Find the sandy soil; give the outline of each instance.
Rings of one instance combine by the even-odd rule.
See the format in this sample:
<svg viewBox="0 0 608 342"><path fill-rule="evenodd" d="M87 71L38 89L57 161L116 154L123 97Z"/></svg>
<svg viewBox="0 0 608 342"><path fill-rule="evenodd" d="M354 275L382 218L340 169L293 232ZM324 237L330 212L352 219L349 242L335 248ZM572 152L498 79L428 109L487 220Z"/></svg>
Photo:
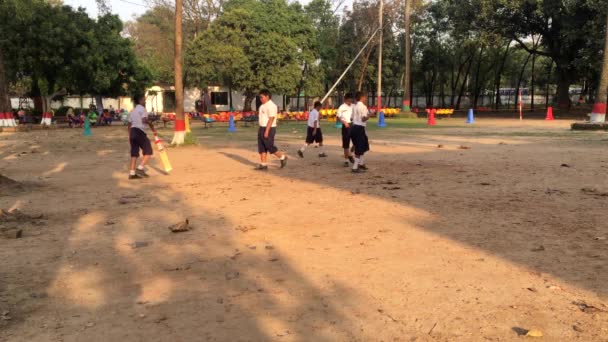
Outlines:
<svg viewBox="0 0 608 342"><path fill-rule="evenodd" d="M608 341L608 143L606 133L569 132L569 122L478 120L475 126L465 127L461 119L443 120L434 128L389 123L390 129L369 129L372 150L367 159L371 171L355 176L342 167L336 130L324 125L329 157L320 160L310 148L302 161L295 156L305 132L301 124L290 124L279 129L278 144L292 156L287 168L280 170L275 160L266 174L252 170L255 162L255 128L241 128L231 136L223 126L205 130L196 124L194 130L201 145L168 150L174 170L169 177L159 173L153 160L150 179L128 182L126 170L128 144L124 127L94 128L92 137L84 138L79 130L62 129L0 134L0 173L21 183L19 189L0 187L0 208L45 217L19 223L24 235L19 239L0 238L0 341L507 341L525 339L526 330L539 329L547 341ZM192 231L174 234L167 227L188 217ZM170 129L162 131L166 141L170 136Z"/></svg>

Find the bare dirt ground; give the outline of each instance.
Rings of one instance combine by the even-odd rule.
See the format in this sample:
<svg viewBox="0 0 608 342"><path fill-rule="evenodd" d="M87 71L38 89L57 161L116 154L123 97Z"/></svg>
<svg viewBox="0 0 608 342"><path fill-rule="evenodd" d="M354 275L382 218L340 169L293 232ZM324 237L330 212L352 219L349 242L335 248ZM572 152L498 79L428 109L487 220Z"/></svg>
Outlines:
<svg viewBox="0 0 608 342"><path fill-rule="evenodd" d="M223 126L205 130L195 123L194 131L201 145L168 150L174 170L169 177L152 168L149 180L127 181L128 144L124 127L98 128L86 139L80 130L63 129L0 134L0 174L19 182L19 187L0 184L0 209L16 209L33 218L18 223L24 234L19 240L0 237L0 341L506 341L531 339L523 336L528 329L541 330L546 341L608 341L608 134L568 131L569 121L552 122L478 119L474 126L464 126L461 119L450 119L428 129L421 121L396 122L390 119L385 130L369 127L372 150L367 159L370 172L353 175L341 165L337 130L324 123L329 158L319 159L311 147L302 161L295 156L305 134L304 125L291 123L279 129L278 144L292 156L286 169L279 170L275 160L267 173L254 172L256 128L240 128L231 136ZM188 217L193 230L175 234L166 228ZM168 128L161 133L167 141L171 133Z"/></svg>

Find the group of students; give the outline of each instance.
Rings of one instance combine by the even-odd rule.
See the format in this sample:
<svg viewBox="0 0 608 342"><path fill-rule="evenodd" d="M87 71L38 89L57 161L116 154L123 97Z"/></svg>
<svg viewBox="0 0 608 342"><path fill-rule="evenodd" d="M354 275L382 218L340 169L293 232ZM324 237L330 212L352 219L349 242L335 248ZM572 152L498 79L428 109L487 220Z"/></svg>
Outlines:
<svg viewBox="0 0 608 342"><path fill-rule="evenodd" d="M366 131L366 124L369 118L369 112L366 105L367 94L359 91L354 98L350 93L345 95L344 103L338 109L337 118L342 122L342 147L344 151L344 166L348 167L352 164L352 173L359 173L367 170L364 158L364 154L369 150L369 143ZM151 143L145 132L146 125L154 132L152 122L148 120L147 113L144 106L146 97L140 96L135 98L136 106L129 116L128 128L129 132L130 150L131 159L129 171L129 179L139 179L148 177L145 171L145 166L153 153ZM256 170L268 170L268 154L272 154L280 160L280 168L284 168L287 164L288 157L276 147L274 141L276 133L278 108L276 104L271 100L271 93L267 90L262 90L259 94L262 105L258 108L258 119L259 123L258 136L258 151L261 163L256 166ZM314 109L309 113L307 132L305 144L298 152L299 157L303 158L306 148L315 142L319 144L320 150L319 157L326 157L323 147L323 137L320 125L320 116L319 112L322 106L321 102L315 102ZM136 167L140 154L140 150L144 153L140 164ZM352 103L356 100L356 104Z"/></svg>
<svg viewBox="0 0 608 342"><path fill-rule="evenodd" d="M68 121L69 127L82 127L85 121L88 121L90 126L111 125L114 120L120 120L124 122L127 120L128 112L124 109L116 111L112 108L108 109L104 109L102 113L100 114L97 113L95 106L91 106L86 116L83 110L79 114L75 114L72 108L69 108L66 114Z"/></svg>
<svg viewBox="0 0 608 342"><path fill-rule="evenodd" d="M349 93L345 95L344 103L338 108L337 118L342 124L342 147L344 151L344 166L349 167L352 163L352 173L359 173L368 170L363 156L369 149L369 143L366 131L366 124L369 118L369 112L366 105L367 94L363 92L357 92L355 98ZM271 99L271 93L267 90L263 90L259 93L262 104L259 109L258 151L260 155L260 163L255 170L267 170L267 153L273 154L279 158L281 169L287 165L287 156L278 150L274 144L274 140L276 132L276 120L278 108ZM299 157L303 159L306 148L314 143L318 143L320 150L319 157L327 157L323 149L323 137L320 125L320 116L319 112L322 107L322 103L317 101L314 105L314 109L309 113L307 132L305 143L297 152ZM355 99L357 104L352 104ZM354 157L352 154L354 149Z"/></svg>

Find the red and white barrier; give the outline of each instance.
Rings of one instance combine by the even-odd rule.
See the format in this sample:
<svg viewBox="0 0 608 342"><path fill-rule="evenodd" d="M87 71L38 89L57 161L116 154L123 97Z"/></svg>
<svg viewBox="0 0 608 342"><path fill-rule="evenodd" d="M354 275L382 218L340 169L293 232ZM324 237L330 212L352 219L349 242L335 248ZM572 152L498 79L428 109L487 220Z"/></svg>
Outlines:
<svg viewBox="0 0 608 342"><path fill-rule="evenodd" d="M42 116L41 125L46 125L50 126L52 123L52 113L48 112L44 112Z"/></svg>
<svg viewBox="0 0 608 342"><path fill-rule="evenodd" d="M601 123L605 122L606 114L606 107L607 107L606 103L595 103L593 107L592 112L590 116L590 122L595 123Z"/></svg>

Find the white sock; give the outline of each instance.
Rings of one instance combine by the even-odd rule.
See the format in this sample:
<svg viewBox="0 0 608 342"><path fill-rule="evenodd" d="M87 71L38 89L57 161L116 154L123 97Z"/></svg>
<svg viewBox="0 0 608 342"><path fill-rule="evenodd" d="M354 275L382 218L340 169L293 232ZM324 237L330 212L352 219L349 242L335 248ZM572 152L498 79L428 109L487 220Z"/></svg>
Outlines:
<svg viewBox="0 0 608 342"><path fill-rule="evenodd" d="M267 166L267 163L265 162L261 162L261 164L259 165L266 166Z"/></svg>
<svg viewBox="0 0 608 342"><path fill-rule="evenodd" d="M306 148L308 145L309 144L306 144L302 146L300 150L302 152L304 152Z"/></svg>
<svg viewBox="0 0 608 342"><path fill-rule="evenodd" d="M324 152L324 146L322 145L319 146L320 150L320 153L323 154Z"/></svg>
<svg viewBox="0 0 608 342"><path fill-rule="evenodd" d="M280 158L280 160L285 160L285 155L282 155Z"/></svg>
<svg viewBox="0 0 608 342"><path fill-rule="evenodd" d="M130 170L129 173L129 175L135 175L135 170Z"/></svg>
<svg viewBox="0 0 608 342"><path fill-rule="evenodd" d="M143 165L139 165L137 168L137 169L142 171L145 170L144 166Z"/></svg>
<svg viewBox="0 0 608 342"><path fill-rule="evenodd" d="M365 164L364 157L362 154L359 158L360 162L359 163L360 165L364 165Z"/></svg>
<svg viewBox="0 0 608 342"><path fill-rule="evenodd" d="M358 169L358 165L360 164L360 160L359 158L355 158L355 163L353 165L353 169Z"/></svg>

